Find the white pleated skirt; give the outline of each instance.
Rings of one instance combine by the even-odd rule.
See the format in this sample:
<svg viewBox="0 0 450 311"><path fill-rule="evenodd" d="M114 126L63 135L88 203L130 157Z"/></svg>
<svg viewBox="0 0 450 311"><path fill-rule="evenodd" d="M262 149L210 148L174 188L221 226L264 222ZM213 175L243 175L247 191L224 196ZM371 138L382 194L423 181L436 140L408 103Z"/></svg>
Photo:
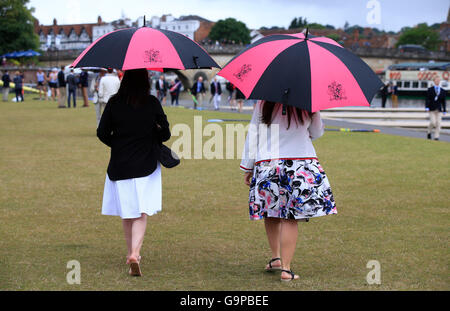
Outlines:
<svg viewBox="0 0 450 311"><path fill-rule="evenodd" d="M161 170L159 162L158 162L156 170L150 175L143 177L121 180L111 181L107 173L106 175L102 206L102 215L120 216L122 219L139 218L143 212L150 216L159 212L162 208L162 193Z"/></svg>

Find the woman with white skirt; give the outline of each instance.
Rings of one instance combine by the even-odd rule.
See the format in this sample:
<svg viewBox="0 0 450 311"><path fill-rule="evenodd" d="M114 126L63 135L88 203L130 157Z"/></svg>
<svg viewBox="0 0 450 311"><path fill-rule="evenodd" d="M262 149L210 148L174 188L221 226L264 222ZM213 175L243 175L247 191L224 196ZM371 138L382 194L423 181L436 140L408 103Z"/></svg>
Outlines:
<svg viewBox="0 0 450 311"><path fill-rule="evenodd" d="M111 148L111 155L107 171L103 196L102 215L121 216L128 251L126 263L130 265L129 274L135 276L141 276L140 261L140 253L146 229L147 217L155 214L161 211L162 196L161 171L159 160L159 145L170 138L169 124L160 103L155 97L150 95L150 87L147 69L137 69L125 71L119 90L108 102L102 115L97 132L98 138L104 143Z"/></svg>

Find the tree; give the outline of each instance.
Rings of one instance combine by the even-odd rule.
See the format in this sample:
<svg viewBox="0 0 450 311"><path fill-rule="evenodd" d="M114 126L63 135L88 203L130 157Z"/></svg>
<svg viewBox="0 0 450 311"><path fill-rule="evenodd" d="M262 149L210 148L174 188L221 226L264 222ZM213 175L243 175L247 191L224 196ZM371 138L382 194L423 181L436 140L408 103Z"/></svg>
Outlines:
<svg viewBox="0 0 450 311"><path fill-rule="evenodd" d="M288 29L295 29L299 27L297 27L298 23L297 18L294 18L291 22Z"/></svg>
<svg viewBox="0 0 450 311"><path fill-rule="evenodd" d="M361 33L364 31L364 28L358 25L354 25L352 26L347 26L344 30L345 32L350 34L354 32L354 30L358 29L357 30Z"/></svg>
<svg viewBox="0 0 450 311"><path fill-rule="evenodd" d="M302 19L302 17L299 17L298 20L298 28L305 27L308 25L308 22L306 18Z"/></svg>
<svg viewBox="0 0 450 311"><path fill-rule="evenodd" d="M339 42L340 36L336 33L332 33L328 35L325 36L337 42L338 40Z"/></svg>
<svg viewBox="0 0 450 311"><path fill-rule="evenodd" d="M224 20L219 20L212 28L208 37L212 40L233 42L246 44L250 43L250 31L244 23L233 18L228 18Z"/></svg>
<svg viewBox="0 0 450 311"><path fill-rule="evenodd" d="M327 28L323 25L318 23L311 23L307 25L308 28L313 29L325 29Z"/></svg>
<svg viewBox="0 0 450 311"><path fill-rule="evenodd" d="M39 38L34 32L34 18L32 15L34 8L28 9L26 5L30 0L0 0L0 55L9 52L21 50L36 49L39 47Z"/></svg>
<svg viewBox="0 0 450 311"><path fill-rule="evenodd" d="M344 25L344 32L345 30L346 32L349 27L350 26L348 21L346 21Z"/></svg>
<svg viewBox="0 0 450 311"><path fill-rule="evenodd" d="M306 27L308 24L308 22L306 18L298 17L300 18L294 18L291 22L289 28L290 29L294 29Z"/></svg>
<svg viewBox="0 0 450 311"><path fill-rule="evenodd" d="M267 27L264 26L259 29L261 30L285 30L285 28L283 27L275 26L269 27L271 28Z"/></svg>
<svg viewBox="0 0 450 311"><path fill-rule="evenodd" d="M421 23L423 24L419 24L414 28L405 28L399 38L398 42L396 44L396 48L400 45L407 44L416 44L421 45L430 50L437 50L438 46L442 42L439 38L439 33L425 23Z"/></svg>

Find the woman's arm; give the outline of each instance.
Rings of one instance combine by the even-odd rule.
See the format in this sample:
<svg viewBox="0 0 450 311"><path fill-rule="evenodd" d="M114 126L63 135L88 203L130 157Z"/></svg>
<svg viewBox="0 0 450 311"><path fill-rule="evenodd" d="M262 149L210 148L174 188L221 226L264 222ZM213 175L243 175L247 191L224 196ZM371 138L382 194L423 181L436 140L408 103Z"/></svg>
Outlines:
<svg viewBox="0 0 450 311"><path fill-rule="evenodd" d="M255 106L247 135L240 165L240 169L248 173L253 171L255 160L257 155L258 141L258 133L260 121L260 117L261 106L262 102L258 102Z"/></svg>
<svg viewBox="0 0 450 311"><path fill-rule="evenodd" d="M112 141L112 132L111 111L111 100L109 100L105 107L104 111L101 117L101 119L99 125L97 129L97 137L106 145L110 147L111 147Z"/></svg>
<svg viewBox="0 0 450 311"><path fill-rule="evenodd" d="M316 139L320 137L324 134L324 125L321 119L319 110L313 114L311 118L311 123L308 128L308 130L310 134L311 139Z"/></svg>
<svg viewBox="0 0 450 311"><path fill-rule="evenodd" d="M163 108L158 100L156 100L156 103L152 103L157 106L156 107L156 114L155 119L157 126L157 130L158 138L160 142L164 142L170 139L171 135L169 126L169 122L167 121L167 117L164 112Z"/></svg>

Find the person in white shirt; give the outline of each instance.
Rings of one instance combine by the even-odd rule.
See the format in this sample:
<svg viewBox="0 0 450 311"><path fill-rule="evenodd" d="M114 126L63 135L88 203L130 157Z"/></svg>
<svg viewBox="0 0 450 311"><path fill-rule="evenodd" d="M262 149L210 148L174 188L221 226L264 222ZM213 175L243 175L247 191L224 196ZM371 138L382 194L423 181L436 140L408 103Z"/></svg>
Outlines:
<svg viewBox="0 0 450 311"><path fill-rule="evenodd" d="M244 148L240 168L245 172L244 179L246 185L250 186L249 197L249 211L251 220L264 219L266 231L272 254L272 258L266 267L266 271L281 270L281 281L289 281L300 278L291 271L291 262L295 251L298 232L298 221L307 221L312 217L317 217L337 213L333 195L327 176L318 161L312 140L321 137L324 132L324 126L320 116L320 112L310 113L304 110L268 101L259 101L255 106Z"/></svg>
<svg viewBox="0 0 450 311"><path fill-rule="evenodd" d="M118 77L113 72L113 68L108 68L106 75L101 78L98 87L98 103L94 106L96 107L97 125L99 124L101 118L102 112L105 108L106 104L113 95L116 94L119 89L120 85L120 81Z"/></svg>

